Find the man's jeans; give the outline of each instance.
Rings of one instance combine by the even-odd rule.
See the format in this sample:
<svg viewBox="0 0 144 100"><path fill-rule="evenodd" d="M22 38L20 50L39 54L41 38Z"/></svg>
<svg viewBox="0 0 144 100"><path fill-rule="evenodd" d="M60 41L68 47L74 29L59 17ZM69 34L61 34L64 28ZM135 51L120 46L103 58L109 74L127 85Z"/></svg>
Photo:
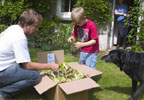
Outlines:
<svg viewBox="0 0 144 100"><path fill-rule="evenodd" d="M18 64L15 64L11 66L5 70L0 72L0 93L3 97L4 98L12 98L17 93L21 90L27 87L32 86L36 84L40 81L40 72L38 71L33 70L29 70L24 68Z"/></svg>
<svg viewBox="0 0 144 100"><path fill-rule="evenodd" d="M96 69L96 62L98 57L98 53L90 53L80 52L80 57L79 62L80 64L84 64L90 67L91 68Z"/></svg>

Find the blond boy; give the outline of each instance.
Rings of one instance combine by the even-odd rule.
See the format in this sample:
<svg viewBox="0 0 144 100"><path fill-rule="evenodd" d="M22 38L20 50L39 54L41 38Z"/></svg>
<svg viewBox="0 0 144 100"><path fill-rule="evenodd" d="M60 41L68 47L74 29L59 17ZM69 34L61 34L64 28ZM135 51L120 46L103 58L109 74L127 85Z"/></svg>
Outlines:
<svg viewBox="0 0 144 100"><path fill-rule="evenodd" d="M72 10L71 17L73 22L75 23L74 28L72 34L72 36L68 38L68 42L72 42L75 38L79 38L80 41L79 41L75 43L74 42L74 47L78 49L80 49L81 53L80 51L80 56L79 63L84 64L92 68L96 69L96 63L98 55L99 49L99 40L97 32L97 27L94 22L93 22L90 20L86 18L84 10L82 7L77 7L79 8L75 8Z"/></svg>

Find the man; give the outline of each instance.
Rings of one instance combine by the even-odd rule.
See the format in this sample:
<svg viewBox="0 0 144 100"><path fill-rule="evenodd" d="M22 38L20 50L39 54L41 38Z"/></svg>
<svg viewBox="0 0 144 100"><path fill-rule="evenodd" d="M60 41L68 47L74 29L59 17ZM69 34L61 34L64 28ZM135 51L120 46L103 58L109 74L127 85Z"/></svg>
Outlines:
<svg viewBox="0 0 144 100"><path fill-rule="evenodd" d="M40 70L46 69L50 69L56 72L59 67L59 65L57 64L49 64L45 63L41 64L42 63L31 62L31 61L28 48L26 35L33 35L36 31L40 30L38 28L39 23L42 21L42 16L35 11L30 9L23 12L20 17L17 25L13 25L9 27L3 32L0 35L0 100L10 99L14 96L21 90L27 87L33 86L33 85L37 84L40 80Z"/></svg>

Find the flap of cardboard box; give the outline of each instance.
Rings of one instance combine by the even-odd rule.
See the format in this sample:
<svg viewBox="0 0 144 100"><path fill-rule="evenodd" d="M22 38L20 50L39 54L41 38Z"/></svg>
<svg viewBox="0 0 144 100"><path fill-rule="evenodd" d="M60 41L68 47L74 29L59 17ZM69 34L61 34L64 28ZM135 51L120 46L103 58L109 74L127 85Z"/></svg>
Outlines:
<svg viewBox="0 0 144 100"><path fill-rule="evenodd" d="M40 63L48 63L49 62L57 63L59 64L61 63L64 62L64 50L56 50L56 51L40 52L40 53L38 53L37 58L38 58L38 62L40 62ZM52 58L50 59L50 58ZM53 57L54 56L54 57ZM49 61L50 60L50 61Z"/></svg>
<svg viewBox="0 0 144 100"><path fill-rule="evenodd" d="M96 75L101 75L103 73L99 71L91 68L83 64L79 64L78 62L72 62L67 64L69 65L73 68L79 71L80 72L81 72L88 75L89 77L98 76Z"/></svg>
<svg viewBox="0 0 144 100"><path fill-rule="evenodd" d="M59 85L61 88L67 95L79 92L86 90L88 90L94 88L99 87L99 86L95 81L90 78L85 78L83 79L77 80L70 82L59 84Z"/></svg>
<svg viewBox="0 0 144 100"><path fill-rule="evenodd" d="M48 90L49 89L55 86L57 84L55 82L51 80L48 76L43 76L39 84L35 85L34 87L39 94L41 94Z"/></svg>

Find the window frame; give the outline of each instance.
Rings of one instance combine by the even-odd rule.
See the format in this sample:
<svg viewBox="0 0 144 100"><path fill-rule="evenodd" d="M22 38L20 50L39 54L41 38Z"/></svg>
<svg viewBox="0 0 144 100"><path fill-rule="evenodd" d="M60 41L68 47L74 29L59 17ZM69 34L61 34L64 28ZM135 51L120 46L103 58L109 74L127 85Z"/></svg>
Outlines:
<svg viewBox="0 0 144 100"><path fill-rule="evenodd" d="M69 11L67 12L62 12L62 0L58 0L57 4L56 15L56 16L61 17L59 18L65 21L71 21L71 10L70 12L71 6L70 7L71 4L71 0L70 0L69 7Z"/></svg>

